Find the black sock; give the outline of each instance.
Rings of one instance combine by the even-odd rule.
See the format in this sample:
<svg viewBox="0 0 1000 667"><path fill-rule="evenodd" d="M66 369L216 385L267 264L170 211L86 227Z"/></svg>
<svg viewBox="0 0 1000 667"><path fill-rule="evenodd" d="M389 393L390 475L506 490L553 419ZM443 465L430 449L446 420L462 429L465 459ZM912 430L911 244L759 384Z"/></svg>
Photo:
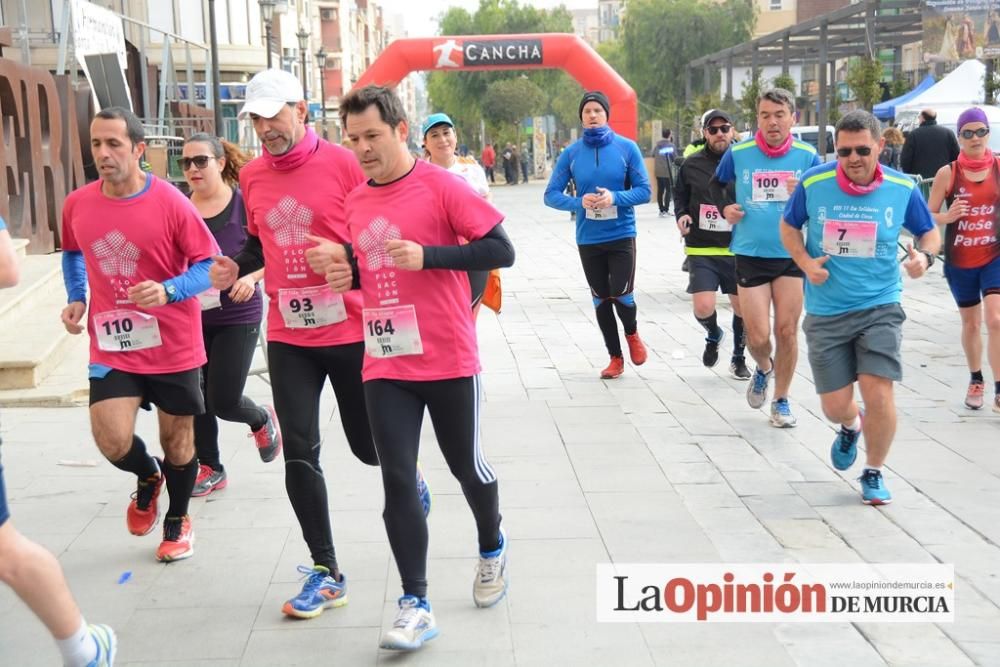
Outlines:
<svg viewBox="0 0 1000 667"><path fill-rule="evenodd" d="M154 477L157 473L158 469L154 460L148 453L144 442L137 435L133 435L132 445L127 454L119 460L110 462L116 467L122 470L135 474L139 479L144 480Z"/></svg>
<svg viewBox="0 0 1000 667"><path fill-rule="evenodd" d="M717 311L713 311L711 315L705 318L696 318L699 323L706 331L710 339L717 340L721 337L721 332L717 322Z"/></svg>
<svg viewBox="0 0 1000 667"><path fill-rule="evenodd" d="M984 378L982 370L979 370L971 372L971 378L970 382L975 383L984 383Z"/></svg>
<svg viewBox="0 0 1000 667"><path fill-rule="evenodd" d="M187 514L190 497L196 480L199 466L198 460L196 456L183 466L177 466L165 461L163 469L169 500L169 506L165 516L175 518L182 517Z"/></svg>
<svg viewBox="0 0 1000 667"><path fill-rule="evenodd" d="M734 314L733 317L732 327L734 336L733 349L733 357L744 357L745 341L745 334L743 318Z"/></svg>

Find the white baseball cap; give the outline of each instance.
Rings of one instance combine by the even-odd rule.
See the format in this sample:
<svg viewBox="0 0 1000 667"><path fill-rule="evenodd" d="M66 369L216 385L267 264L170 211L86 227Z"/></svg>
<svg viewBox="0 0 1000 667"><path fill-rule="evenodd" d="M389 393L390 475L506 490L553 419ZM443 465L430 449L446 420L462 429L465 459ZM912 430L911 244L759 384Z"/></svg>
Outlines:
<svg viewBox="0 0 1000 667"><path fill-rule="evenodd" d="M277 115L287 103L294 103L304 99L301 82L291 73L283 70L271 68L260 72L253 76L246 87L244 104L237 116L242 120L250 113L266 118L271 118Z"/></svg>

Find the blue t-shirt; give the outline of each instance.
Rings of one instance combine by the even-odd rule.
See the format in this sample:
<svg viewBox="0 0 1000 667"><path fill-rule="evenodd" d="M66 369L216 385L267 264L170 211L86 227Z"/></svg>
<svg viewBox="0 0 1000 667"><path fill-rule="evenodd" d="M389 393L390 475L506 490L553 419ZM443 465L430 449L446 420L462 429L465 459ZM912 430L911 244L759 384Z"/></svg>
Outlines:
<svg viewBox="0 0 1000 667"><path fill-rule="evenodd" d="M551 208L576 212L576 243L580 245L604 243L636 236L634 206L649 202L651 194L648 175L642 155L635 141L616 135L608 145L597 148L587 146L582 139L570 145L559 156L544 195L544 203ZM617 216L594 220L594 211L585 211L582 204L583 194L597 194L597 186L613 192ZM564 193L570 179L575 180L577 196L571 197ZM608 215L607 209L600 213Z"/></svg>
<svg viewBox="0 0 1000 667"><path fill-rule="evenodd" d="M862 195L846 194L836 182L836 161L807 171L785 207L783 218L786 224L805 231L805 247L810 257L831 256L824 266L830 276L821 286L805 281L805 309L811 315L829 316L900 302L902 283L896 255L897 244L903 226L915 236L921 236L934 228L934 221L926 203L912 179L893 169L883 166L884 181L875 191Z"/></svg>
<svg viewBox="0 0 1000 667"><path fill-rule="evenodd" d="M753 137L728 148L717 168L716 179L724 185L735 181L736 203L741 205L745 214L740 222L732 226L731 251L736 254L762 258L790 258L780 239L779 224L782 209L789 196L785 184L788 177L799 179L805 170L820 164L816 150L808 144L794 140L786 155L772 158L763 153Z"/></svg>

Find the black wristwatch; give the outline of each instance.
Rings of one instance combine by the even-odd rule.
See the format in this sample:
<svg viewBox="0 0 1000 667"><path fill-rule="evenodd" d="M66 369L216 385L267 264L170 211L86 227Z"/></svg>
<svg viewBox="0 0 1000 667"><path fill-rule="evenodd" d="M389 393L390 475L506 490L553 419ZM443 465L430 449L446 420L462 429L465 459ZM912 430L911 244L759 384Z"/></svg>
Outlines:
<svg viewBox="0 0 1000 667"><path fill-rule="evenodd" d="M934 254L928 251L920 249L922 250L918 250L927 258L927 268L929 269L934 263L936 258Z"/></svg>

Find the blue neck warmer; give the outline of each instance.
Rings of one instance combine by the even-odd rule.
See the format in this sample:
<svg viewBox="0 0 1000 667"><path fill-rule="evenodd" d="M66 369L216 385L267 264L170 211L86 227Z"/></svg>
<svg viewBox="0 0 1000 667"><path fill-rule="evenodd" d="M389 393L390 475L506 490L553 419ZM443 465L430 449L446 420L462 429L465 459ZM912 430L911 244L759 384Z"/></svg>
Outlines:
<svg viewBox="0 0 1000 667"><path fill-rule="evenodd" d="M611 143L615 135L608 124L597 128L588 128L584 130L582 139L586 146L593 148L597 148L605 146Z"/></svg>

